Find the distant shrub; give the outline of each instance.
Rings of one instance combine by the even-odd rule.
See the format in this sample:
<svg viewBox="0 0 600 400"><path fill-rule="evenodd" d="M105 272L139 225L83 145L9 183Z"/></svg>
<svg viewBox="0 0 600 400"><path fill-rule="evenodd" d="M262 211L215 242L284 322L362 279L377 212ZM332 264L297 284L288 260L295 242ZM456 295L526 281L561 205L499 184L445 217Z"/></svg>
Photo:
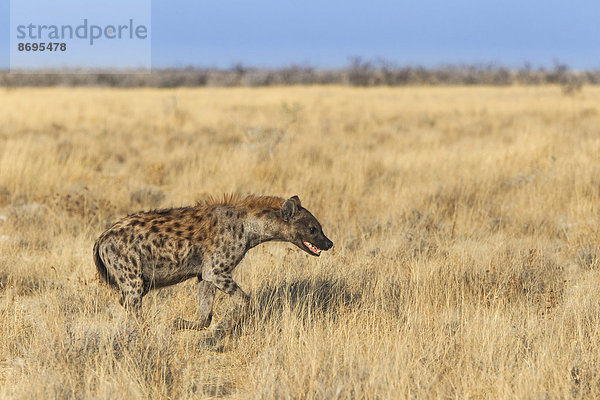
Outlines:
<svg viewBox="0 0 600 400"><path fill-rule="evenodd" d="M149 73L141 71L125 71L119 74L104 70L94 71L81 71L75 70L58 73L43 70L38 73L10 73L6 71L0 71L0 86L5 87L36 86L88 86L111 87L158 87L162 88L211 86L211 87L297 85L310 85L387 86L420 85L486 85L503 86L517 84L525 85L554 84L560 85L565 94L574 94L581 90L583 85L594 85L600 83L600 70L591 70L579 72L569 70L566 64L556 62L553 68L548 70L542 67L535 69L526 63L523 67L512 69L493 64L449 65L429 68L397 65L385 60L369 61L354 56L346 68L317 70L309 66L293 65L277 69L265 69L249 67L239 63L227 69L196 68L196 67L157 69Z"/></svg>

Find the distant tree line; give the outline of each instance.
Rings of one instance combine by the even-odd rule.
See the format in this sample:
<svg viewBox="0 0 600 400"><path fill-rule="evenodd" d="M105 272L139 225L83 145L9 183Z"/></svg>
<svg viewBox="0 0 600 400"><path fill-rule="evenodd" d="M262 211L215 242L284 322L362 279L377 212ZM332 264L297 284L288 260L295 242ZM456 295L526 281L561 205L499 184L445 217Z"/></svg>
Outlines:
<svg viewBox="0 0 600 400"><path fill-rule="evenodd" d="M527 64L520 68L508 68L494 64L452 65L429 68L414 66L401 66L385 61L367 61L354 57L346 68L327 70L298 65L275 69L266 69L249 67L239 64L227 69L201 68L192 67L175 69L155 69L148 73L129 71L117 73L105 71L84 71L72 70L55 73L51 71L39 71L35 73L11 73L4 71L0 72L0 86L5 87L34 86L89 86L112 87L157 87L161 88L210 86L215 87L247 86L308 85L383 86L424 85L491 85L498 86L518 84L527 85L558 84L568 93L579 90L583 85L594 85L600 83L600 70L572 71L565 64L557 63L551 68L534 68Z"/></svg>

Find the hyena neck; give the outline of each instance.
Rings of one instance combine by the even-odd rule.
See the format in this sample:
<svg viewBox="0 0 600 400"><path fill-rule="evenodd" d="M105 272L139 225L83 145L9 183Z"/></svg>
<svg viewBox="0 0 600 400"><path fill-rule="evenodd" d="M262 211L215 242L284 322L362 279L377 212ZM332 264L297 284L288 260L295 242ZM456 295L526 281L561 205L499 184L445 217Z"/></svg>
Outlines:
<svg viewBox="0 0 600 400"><path fill-rule="evenodd" d="M247 233L247 248L250 249L262 243L270 241L288 241L285 234L284 224L279 215L279 210L266 210L250 217L245 222L245 230Z"/></svg>

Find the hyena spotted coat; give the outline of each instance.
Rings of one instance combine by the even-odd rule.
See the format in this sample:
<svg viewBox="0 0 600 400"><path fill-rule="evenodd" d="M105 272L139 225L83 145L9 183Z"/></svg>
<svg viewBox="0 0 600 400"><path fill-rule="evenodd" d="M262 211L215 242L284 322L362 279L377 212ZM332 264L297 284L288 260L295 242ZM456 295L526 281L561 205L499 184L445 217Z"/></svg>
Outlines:
<svg viewBox="0 0 600 400"><path fill-rule="evenodd" d="M95 264L99 274L103 279L120 291L122 306L140 311L143 296L150 290L175 284L191 278L198 278L199 317L197 321L175 320L177 328L200 329L210 326L212 316L212 307L216 289L230 295L242 306L248 303L249 297L232 278L232 272L242 259L248 250L266 241L284 241L292 243L312 256L319 256L321 251L330 249L334 244L323 234L321 225L309 211L302 207L298 197L294 196L287 200L278 197L264 196L251 196L243 198L227 195L222 201L209 200L192 207L175 208L136 213L119 220L97 239L93 251Z"/></svg>

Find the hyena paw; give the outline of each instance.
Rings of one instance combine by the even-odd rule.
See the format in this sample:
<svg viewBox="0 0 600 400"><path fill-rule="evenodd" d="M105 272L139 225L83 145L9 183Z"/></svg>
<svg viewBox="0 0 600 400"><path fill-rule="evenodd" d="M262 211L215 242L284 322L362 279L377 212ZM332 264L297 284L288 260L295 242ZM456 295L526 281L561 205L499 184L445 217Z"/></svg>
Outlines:
<svg viewBox="0 0 600 400"><path fill-rule="evenodd" d="M178 317L174 319L172 323L172 329L176 331L185 329L186 323L187 321L182 318Z"/></svg>
<svg viewBox="0 0 600 400"><path fill-rule="evenodd" d="M205 329L209 327L211 322L211 318L210 317L203 321L189 321L179 317L175 318L172 323L172 328L177 331L178 330L201 330Z"/></svg>
<svg viewBox="0 0 600 400"><path fill-rule="evenodd" d="M217 323L213 325L212 325L209 330L211 335L215 338L218 339L223 339L227 334L230 330L231 328L230 324L224 323Z"/></svg>

